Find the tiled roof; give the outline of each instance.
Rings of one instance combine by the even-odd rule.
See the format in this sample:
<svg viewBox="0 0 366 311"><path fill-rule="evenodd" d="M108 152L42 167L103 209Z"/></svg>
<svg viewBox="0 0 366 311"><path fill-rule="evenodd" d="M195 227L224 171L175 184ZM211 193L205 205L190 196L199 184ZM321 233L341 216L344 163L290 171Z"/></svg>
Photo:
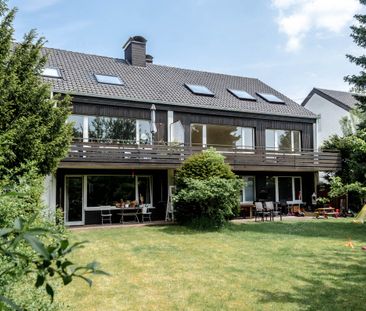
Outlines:
<svg viewBox="0 0 366 311"><path fill-rule="evenodd" d="M51 83L55 92L69 93L75 95L83 95L151 102L201 108L287 116L315 118L314 114L264 83L257 79L191 70L153 64L149 64L145 67L130 66L122 59L80 53L56 49L45 48L44 52L49 54L47 66L59 68L62 78L58 79L52 78L43 78ZM184 86L185 83L203 85L207 87L215 93L214 97L195 95ZM116 75L122 79L124 85L112 85L97 83L94 74ZM244 90L257 99L258 101L240 100L227 91L227 88ZM274 94L286 103L280 104L269 103L255 94L258 92Z"/></svg>
<svg viewBox="0 0 366 311"><path fill-rule="evenodd" d="M306 98L302 104L304 107L313 94L317 94L339 106L343 108L348 111L349 110L353 108L354 108L358 101L354 98L355 93L347 92L332 90L318 88L314 88L309 94Z"/></svg>

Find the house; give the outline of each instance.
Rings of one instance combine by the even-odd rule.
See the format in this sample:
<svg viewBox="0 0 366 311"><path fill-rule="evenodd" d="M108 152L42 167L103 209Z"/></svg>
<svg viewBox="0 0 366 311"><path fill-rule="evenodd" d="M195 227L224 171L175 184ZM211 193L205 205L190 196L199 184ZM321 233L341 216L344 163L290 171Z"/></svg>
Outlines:
<svg viewBox="0 0 366 311"><path fill-rule="evenodd" d="M191 70L153 64L153 57L146 53L146 40L140 36L130 37L124 46L124 58L113 58L47 48L43 51L49 55L48 63L43 72L44 80L52 84L53 93L72 94L73 113L70 119L74 125L74 139L69 154L60 164L55 177L50 177L48 195L50 207L60 206L64 209L66 225L100 223L98 208L123 203L146 203L154 206L153 219L164 219L169 186L174 185L174 171L191 154L212 147L220 151L237 174L247 182L240 197L242 202L252 202L257 199L297 202L301 201L310 202L319 170L337 170L340 166L339 154L314 152L314 130L317 116L258 79ZM117 222L117 215L112 215Z"/></svg>
<svg viewBox="0 0 366 311"><path fill-rule="evenodd" d="M356 105L357 101L354 96L354 93L316 88L313 89L304 100L301 105L309 110L318 116L317 129L317 147L319 148L326 139L335 134L342 136L343 134L341 124L340 122L342 118L346 117L351 120L353 120L355 116L351 115L351 111Z"/></svg>

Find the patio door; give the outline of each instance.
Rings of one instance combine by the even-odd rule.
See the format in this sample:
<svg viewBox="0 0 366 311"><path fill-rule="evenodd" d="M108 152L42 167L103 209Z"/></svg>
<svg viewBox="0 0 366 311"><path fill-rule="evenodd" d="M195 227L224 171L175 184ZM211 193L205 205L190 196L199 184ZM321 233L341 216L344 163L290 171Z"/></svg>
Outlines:
<svg viewBox="0 0 366 311"><path fill-rule="evenodd" d="M84 225L83 195L83 176L66 176L65 179L65 225Z"/></svg>
<svg viewBox="0 0 366 311"><path fill-rule="evenodd" d="M151 177L149 176L137 176L137 183L136 192L137 190L136 196L140 204L152 204L152 184Z"/></svg>

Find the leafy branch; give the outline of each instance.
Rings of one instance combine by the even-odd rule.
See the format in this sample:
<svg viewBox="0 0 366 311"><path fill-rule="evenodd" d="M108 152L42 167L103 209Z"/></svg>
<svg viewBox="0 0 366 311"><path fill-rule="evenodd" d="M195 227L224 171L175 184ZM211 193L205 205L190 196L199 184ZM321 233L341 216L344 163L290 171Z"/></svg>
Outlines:
<svg viewBox="0 0 366 311"><path fill-rule="evenodd" d="M98 262L92 262L84 266L79 266L70 261L67 257L70 253L79 248L83 247L86 241L71 244L68 240L59 236L56 232L43 228L32 227L33 219L26 224L18 217L11 228L0 228L0 254L9 259L10 265L4 271L0 271L0 275L7 274L11 275L16 268L23 267L23 274L34 274L36 277L35 287L39 288L43 286L50 298L52 303L54 298L54 290L50 281L53 277L61 279L64 285L68 285L75 278L79 278L87 282L90 287L92 282L88 275L98 275L96 274L109 275L98 268ZM15 310L23 310L9 299L0 295L0 301L4 303ZM23 252L19 251L21 243L30 246L32 252ZM52 238L52 242L47 246L42 240Z"/></svg>

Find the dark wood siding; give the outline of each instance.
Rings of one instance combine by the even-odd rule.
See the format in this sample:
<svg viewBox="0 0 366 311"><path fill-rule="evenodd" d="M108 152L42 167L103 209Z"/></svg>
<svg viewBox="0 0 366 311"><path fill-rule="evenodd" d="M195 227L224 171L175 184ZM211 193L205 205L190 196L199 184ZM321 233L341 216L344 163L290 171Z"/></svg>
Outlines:
<svg viewBox="0 0 366 311"><path fill-rule="evenodd" d="M255 128L255 140L256 146L265 146L265 129L273 129L296 130L301 131L302 149L313 149L313 126L315 119L306 118L258 114L229 111L224 111L169 105L156 104L156 117L158 132L154 140L167 141L167 110L174 111L174 121L180 120L184 126L185 130L185 143L190 144L190 124L193 123L244 126ZM79 96L74 96L73 101L74 106L73 111L75 114L108 116L113 117L126 117L140 119L150 119L150 111L151 103L129 101L113 99Z"/></svg>

